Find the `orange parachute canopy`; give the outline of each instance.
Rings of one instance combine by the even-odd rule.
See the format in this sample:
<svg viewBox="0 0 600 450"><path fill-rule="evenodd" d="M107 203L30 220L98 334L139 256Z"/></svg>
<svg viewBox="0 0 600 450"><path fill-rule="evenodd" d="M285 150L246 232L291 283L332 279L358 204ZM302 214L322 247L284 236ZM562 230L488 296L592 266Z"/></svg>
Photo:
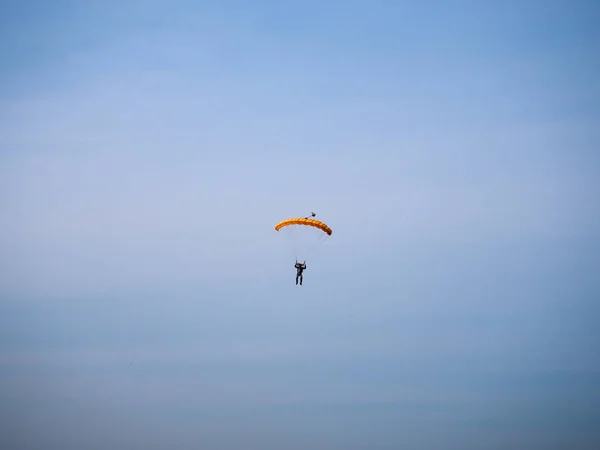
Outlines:
<svg viewBox="0 0 600 450"><path fill-rule="evenodd" d="M281 228L292 225L296 225L309 226L317 228L329 235L333 234L331 228L324 223L315 219L305 218L290 218L285 220L284 220L275 225L275 230L279 231Z"/></svg>

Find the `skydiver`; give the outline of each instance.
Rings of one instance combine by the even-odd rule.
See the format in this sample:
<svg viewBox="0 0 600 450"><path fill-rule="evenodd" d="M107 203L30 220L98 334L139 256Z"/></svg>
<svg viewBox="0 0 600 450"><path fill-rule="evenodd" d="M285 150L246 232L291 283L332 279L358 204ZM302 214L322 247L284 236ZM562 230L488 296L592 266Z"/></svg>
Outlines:
<svg viewBox="0 0 600 450"><path fill-rule="evenodd" d="M306 265L305 261L301 264L296 261L295 267L297 270L296 281L296 285L298 285L298 280L300 280L300 285L302 285L303 277L302 272L306 269Z"/></svg>

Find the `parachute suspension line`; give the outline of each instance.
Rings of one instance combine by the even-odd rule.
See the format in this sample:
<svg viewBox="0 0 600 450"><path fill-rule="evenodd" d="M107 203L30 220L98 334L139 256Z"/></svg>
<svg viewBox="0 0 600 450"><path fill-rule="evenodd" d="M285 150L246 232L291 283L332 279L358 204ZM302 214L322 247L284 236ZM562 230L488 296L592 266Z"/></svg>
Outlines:
<svg viewBox="0 0 600 450"><path fill-rule="evenodd" d="M293 227L290 227L284 231L287 239L289 240L291 249L292 256L296 259L298 258L298 237L296 231Z"/></svg>

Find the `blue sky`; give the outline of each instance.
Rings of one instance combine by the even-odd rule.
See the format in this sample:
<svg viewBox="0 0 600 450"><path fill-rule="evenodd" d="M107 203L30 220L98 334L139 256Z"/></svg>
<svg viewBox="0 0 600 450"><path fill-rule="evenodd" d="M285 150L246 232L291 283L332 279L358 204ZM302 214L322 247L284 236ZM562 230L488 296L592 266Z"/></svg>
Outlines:
<svg viewBox="0 0 600 450"><path fill-rule="evenodd" d="M0 310L0 445L20 449L243 448L254 449L332 449L597 448L600 444L599 284L600 216L600 169L599 7L585 1L425 2L285 2L29 1L0 6ZM289 245L272 227L278 220L314 211L334 229L333 236L308 259L304 287L296 287Z"/></svg>

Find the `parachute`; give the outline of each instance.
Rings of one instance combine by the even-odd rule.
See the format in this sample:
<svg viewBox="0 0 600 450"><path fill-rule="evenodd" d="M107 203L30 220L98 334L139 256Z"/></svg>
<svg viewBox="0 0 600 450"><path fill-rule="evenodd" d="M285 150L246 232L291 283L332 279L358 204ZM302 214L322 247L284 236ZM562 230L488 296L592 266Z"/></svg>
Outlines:
<svg viewBox="0 0 600 450"><path fill-rule="evenodd" d="M284 220L275 225L275 230L278 231L282 228L287 226L294 225L298 225L309 226L317 228L321 230L330 236L332 232L331 228L324 223L315 219L303 218L291 218Z"/></svg>
<svg viewBox="0 0 600 450"><path fill-rule="evenodd" d="M316 250L316 246L323 243L332 233L332 229L324 222L314 219L316 215L313 211L309 217L294 217L283 220L276 224L274 228L276 231L285 234L289 241L295 258L301 261L308 259L311 254Z"/></svg>

